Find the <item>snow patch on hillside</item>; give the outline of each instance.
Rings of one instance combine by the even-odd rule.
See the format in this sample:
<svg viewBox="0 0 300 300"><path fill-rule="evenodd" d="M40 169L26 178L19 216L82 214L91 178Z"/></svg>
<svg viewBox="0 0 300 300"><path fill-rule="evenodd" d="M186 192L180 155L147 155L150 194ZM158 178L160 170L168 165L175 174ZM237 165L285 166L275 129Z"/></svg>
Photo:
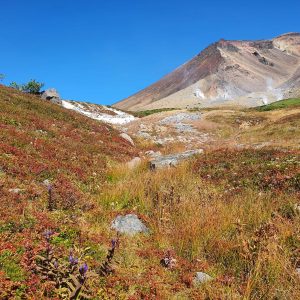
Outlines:
<svg viewBox="0 0 300 300"><path fill-rule="evenodd" d="M97 105L91 105L87 104L83 105L78 102L72 101L62 100L62 106L67 109L73 110L86 116L93 119L105 122L106 123L118 125L126 124L134 120L136 118L135 117L122 111L105 106ZM99 111L100 110L109 111L113 112L115 114L113 115ZM99 110L97 110L98 106Z"/></svg>

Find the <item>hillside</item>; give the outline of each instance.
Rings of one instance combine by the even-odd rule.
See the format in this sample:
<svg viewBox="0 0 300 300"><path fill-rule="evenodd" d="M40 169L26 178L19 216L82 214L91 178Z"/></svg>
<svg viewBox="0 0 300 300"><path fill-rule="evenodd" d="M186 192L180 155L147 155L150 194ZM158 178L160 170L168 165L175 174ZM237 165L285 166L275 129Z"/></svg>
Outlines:
<svg viewBox="0 0 300 300"><path fill-rule="evenodd" d="M299 139L300 135L299 99L286 100L265 109L240 109L174 110L147 112L143 118L135 120L123 126L135 139L136 148L119 136L119 132L108 125L33 96L0 86L0 193L1 197L0 240L0 299L252 299L299 299L300 245L299 181L300 167ZM204 148L204 153L175 167L150 171L146 150L161 151L163 155L194 148ZM111 225L115 217L135 214L146 228L146 232L132 236L116 232ZM143 163L130 170L124 163L139 154ZM194 280L197 273L208 281L200 283Z"/></svg>
<svg viewBox="0 0 300 300"><path fill-rule="evenodd" d="M4 175L15 181L17 175L22 176L16 184L25 184L39 185L43 180L47 179L54 182L60 177L64 178L77 185L79 181L84 181L87 189L91 180L103 181L107 164L110 160L124 161L134 155L135 151L126 141L119 137L119 133L106 124L92 120L79 114L65 109L59 106L43 100L36 96L32 96L1 86L0 91L1 109L0 113L1 127L1 169Z"/></svg>
<svg viewBox="0 0 300 300"><path fill-rule="evenodd" d="M292 96L297 96L300 85L299 81L300 57L300 33L289 33L270 40L248 41L239 41L221 40L209 46L192 59L150 86L132 96L117 103L113 106L121 109L134 111L167 108L205 107L225 105L257 106Z"/></svg>
<svg viewBox="0 0 300 300"><path fill-rule="evenodd" d="M0 224L0 273L1 299L19 299L17 294L23 294L23 288L28 297L35 297L39 277L35 275L31 276L34 256L28 257L40 251L43 242L41 236L45 230L55 230L64 234L73 236L79 234L80 230L73 224L84 212L89 211L95 206L94 199L108 179L108 168L112 163L125 161L136 155L136 150L125 140L120 137L118 132L108 125L88 118L37 97L22 93L10 88L0 86L0 192L1 197L0 209L1 213Z"/></svg>

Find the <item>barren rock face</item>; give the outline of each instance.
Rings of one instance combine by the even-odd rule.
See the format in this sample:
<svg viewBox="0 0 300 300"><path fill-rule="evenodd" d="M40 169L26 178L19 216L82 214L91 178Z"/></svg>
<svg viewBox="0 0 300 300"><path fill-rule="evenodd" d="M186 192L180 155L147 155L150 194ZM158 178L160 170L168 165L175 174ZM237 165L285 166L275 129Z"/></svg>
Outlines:
<svg viewBox="0 0 300 300"><path fill-rule="evenodd" d="M209 46L194 58L149 87L114 105L118 108L129 110L143 110L159 108L169 108L206 107L227 104L236 104L248 106L253 106L275 101L282 99L288 90L293 90L300 87L299 77L300 61L300 33L289 33L270 40L250 41L232 41L222 40Z"/></svg>
<svg viewBox="0 0 300 300"><path fill-rule="evenodd" d="M285 51L288 53L299 55L300 55L300 34L298 33L288 33L290 34L285 34L278 37L273 40L274 46L283 51Z"/></svg>

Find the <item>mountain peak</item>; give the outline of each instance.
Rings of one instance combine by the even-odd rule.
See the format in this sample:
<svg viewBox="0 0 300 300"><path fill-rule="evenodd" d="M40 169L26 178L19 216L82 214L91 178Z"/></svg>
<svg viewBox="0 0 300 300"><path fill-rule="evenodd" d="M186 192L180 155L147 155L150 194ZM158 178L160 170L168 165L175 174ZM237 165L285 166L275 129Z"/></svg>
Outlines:
<svg viewBox="0 0 300 300"><path fill-rule="evenodd" d="M291 87L295 88L295 82L299 82L298 76L300 67L300 33L293 32L284 34L269 40L228 40L222 39L210 45L193 58L150 86L128 98L115 104L117 108L128 110L142 110L162 108L208 107L213 105L234 104L249 106L280 100L288 92Z"/></svg>

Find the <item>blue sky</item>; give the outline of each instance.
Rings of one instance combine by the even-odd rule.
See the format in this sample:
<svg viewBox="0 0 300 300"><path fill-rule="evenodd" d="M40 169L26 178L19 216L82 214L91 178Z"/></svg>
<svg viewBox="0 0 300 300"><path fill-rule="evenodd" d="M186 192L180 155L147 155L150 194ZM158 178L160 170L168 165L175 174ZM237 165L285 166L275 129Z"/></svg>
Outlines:
<svg viewBox="0 0 300 300"><path fill-rule="evenodd" d="M274 1L243 1L151 0L97 0L0 0L0 72L6 75L5 84L15 81L22 83L34 78L45 83L47 87L55 87L64 98L106 104L111 104L136 92L154 82L198 53L209 44L222 38L229 39L258 39L271 38L280 34L293 31L300 31L300 0Z"/></svg>

